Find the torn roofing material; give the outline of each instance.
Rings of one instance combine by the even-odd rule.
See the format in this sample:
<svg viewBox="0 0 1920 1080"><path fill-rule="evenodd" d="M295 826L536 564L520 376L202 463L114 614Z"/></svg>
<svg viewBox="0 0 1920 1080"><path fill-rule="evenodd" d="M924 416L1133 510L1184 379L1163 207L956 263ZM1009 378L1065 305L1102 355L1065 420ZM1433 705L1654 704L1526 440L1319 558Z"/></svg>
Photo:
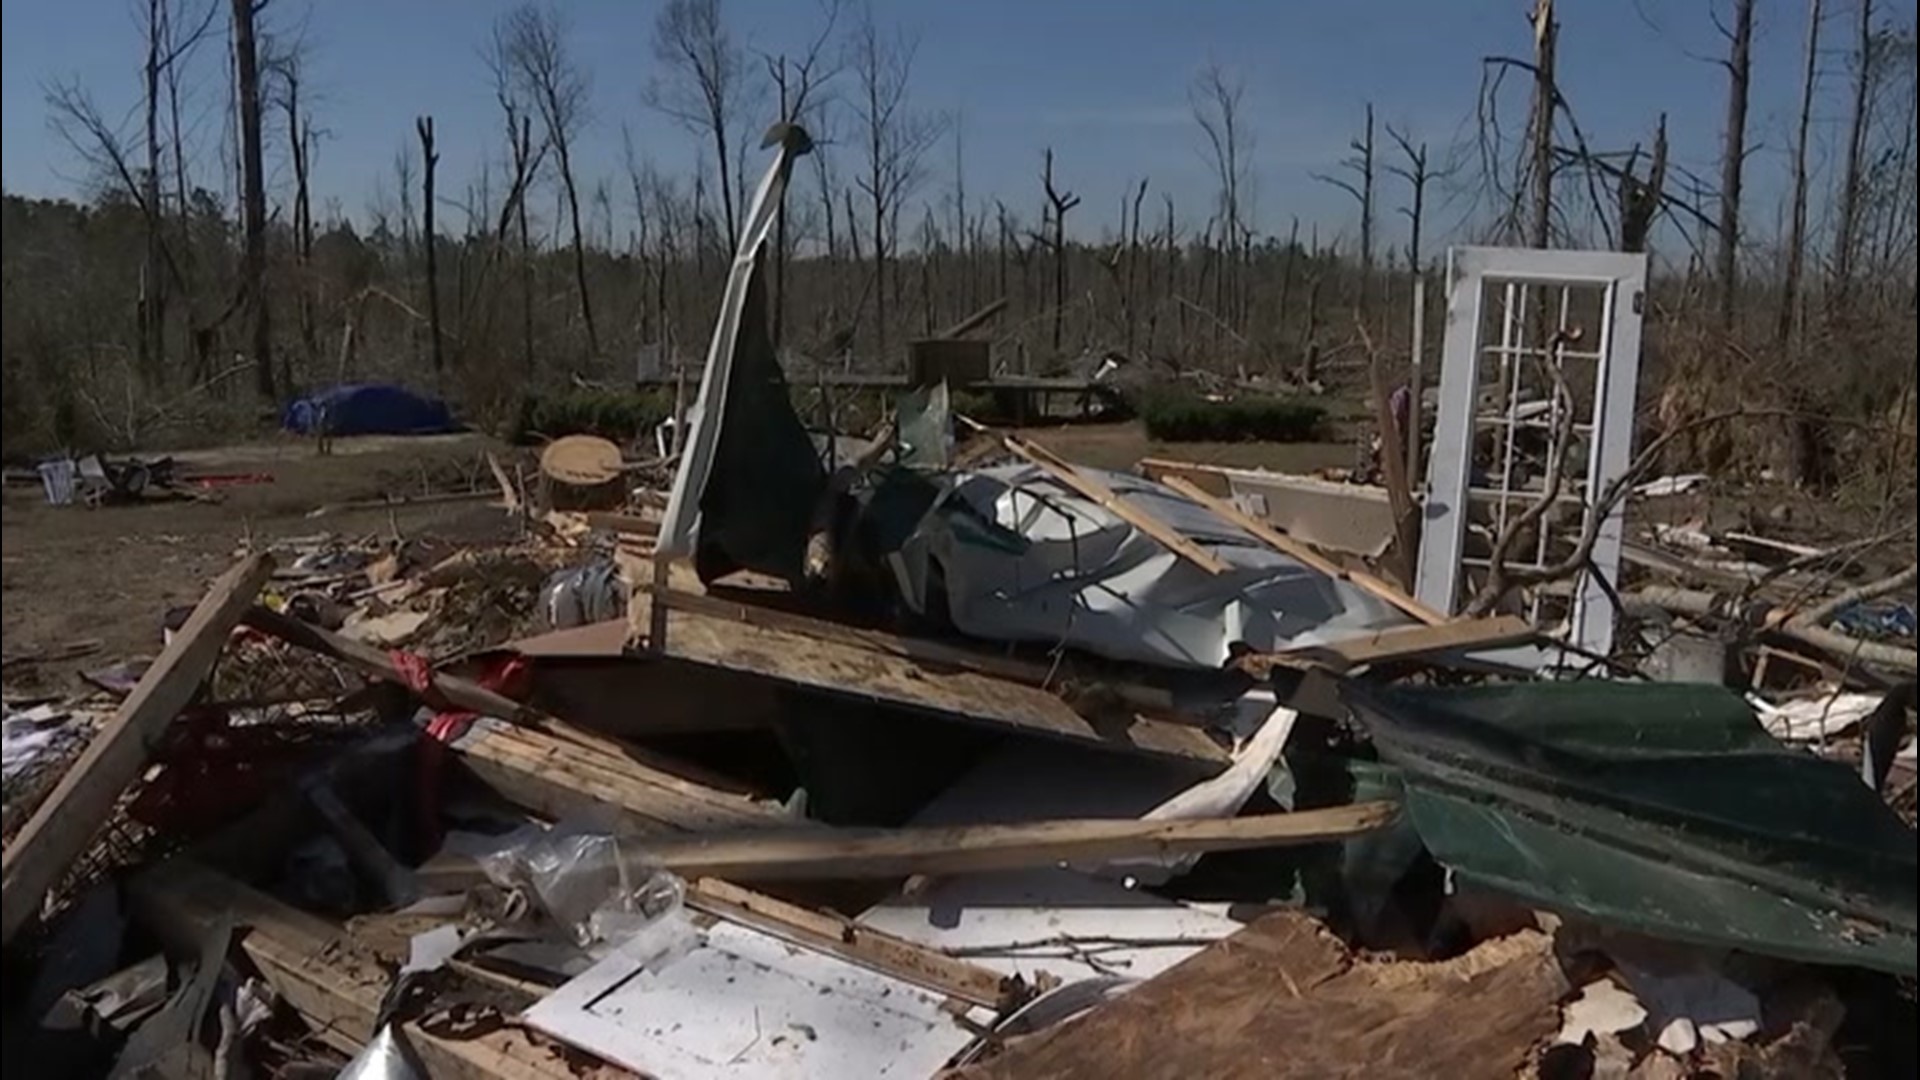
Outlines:
<svg viewBox="0 0 1920 1080"><path fill-rule="evenodd" d="M810 440L792 408L767 329L760 256L776 220L794 159L812 149L806 133L794 125L782 125L768 136L780 138L780 149L761 183L748 214L730 272L696 400L688 414L690 433L664 515L656 551L663 556L693 555L704 581L744 567L794 580L802 575L807 528L826 479Z"/></svg>
<svg viewBox="0 0 1920 1080"><path fill-rule="evenodd" d="M1177 667L1219 668L1237 643L1259 652L1330 642L1408 623L1404 616L1359 588L1310 569L1164 486L1123 474L1081 468L1136 508L1166 524L1230 567L1226 573L1210 574L1032 464L952 474L951 490L893 558L901 593L916 610L928 611L939 588L955 629L977 638L1071 644L1113 659Z"/></svg>
<svg viewBox="0 0 1920 1080"><path fill-rule="evenodd" d="M1401 771L1409 817L1432 856L1460 878L1518 896L1530 902L1660 937L1810 962L1853 965L1912 977L1916 970L1916 837L1848 767L1781 746L1767 735L1739 696L1708 684L1621 684L1588 681L1443 690L1344 689L1344 695L1386 760Z"/></svg>

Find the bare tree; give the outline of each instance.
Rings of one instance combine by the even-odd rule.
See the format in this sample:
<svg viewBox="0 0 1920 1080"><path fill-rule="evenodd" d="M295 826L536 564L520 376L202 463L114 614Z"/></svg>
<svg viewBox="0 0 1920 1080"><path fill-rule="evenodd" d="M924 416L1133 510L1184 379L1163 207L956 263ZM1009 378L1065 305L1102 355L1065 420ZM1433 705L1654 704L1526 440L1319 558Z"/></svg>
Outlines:
<svg viewBox="0 0 1920 1080"><path fill-rule="evenodd" d="M862 127L863 173L854 181L868 201L875 325L876 359L884 360L888 340L889 292L886 268L897 246L899 208L924 179L922 159L943 133L943 118L910 109L907 94L918 42L906 35L883 35L868 8L852 33L850 63L857 85L853 109Z"/></svg>
<svg viewBox="0 0 1920 1080"><path fill-rule="evenodd" d="M432 363L436 380L444 380L445 366L438 278L437 235L435 224L435 176L439 158L435 145L433 117L423 116L416 119L416 130L421 144L422 170L422 241L425 253L425 279Z"/></svg>
<svg viewBox="0 0 1920 1080"><path fill-rule="evenodd" d="M1729 55L1724 64L1730 78L1721 167L1718 242L1716 267L1720 288L1718 314L1723 330L1732 328L1737 302L1738 251L1741 234L1741 208L1746 148L1747 113L1749 107L1754 0L1734 0L1733 27L1725 31L1729 41Z"/></svg>
<svg viewBox="0 0 1920 1080"><path fill-rule="evenodd" d="M645 102L669 116L691 133L711 140L720 195L725 241L730 249L738 240L736 203L737 181L732 150L749 77L744 51L733 39L724 22L720 0L670 0L655 19L653 50L665 73L647 81Z"/></svg>
<svg viewBox="0 0 1920 1080"><path fill-rule="evenodd" d="M575 283L590 356L599 357L600 347L587 278L585 248L579 192L572 157L573 141L587 117L590 89L586 76L573 64L565 42L565 27L557 9L541 9L527 4L507 14L495 27L495 54L503 59L520 96L532 102L545 130L545 140L555 156L563 196L570 224Z"/></svg>
<svg viewBox="0 0 1920 1080"><path fill-rule="evenodd" d="M1646 252L1652 227L1664 203L1664 193L1668 164L1668 145L1666 117L1663 113L1658 123L1646 180L1641 180L1637 175L1638 146L1630 153L1618 179L1620 234L1620 249L1625 252Z"/></svg>
<svg viewBox="0 0 1920 1080"><path fill-rule="evenodd" d="M1416 147L1409 138L1389 124L1385 131L1399 148L1406 161L1405 165L1387 165L1385 169L1409 183L1412 195L1411 204L1400 211L1409 218L1408 262L1412 273L1417 277L1421 274L1423 265L1422 239L1427 187L1436 177L1429 164L1428 146L1424 141Z"/></svg>
<svg viewBox="0 0 1920 1080"><path fill-rule="evenodd" d="M1872 100L1877 52L1874 43L1872 0L1857 0L1856 42L1853 63L1852 101L1846 149L1844 177L1839 194L1833 256L1833 302L1830 307L1842 313L1850 300L1858 249L1862 209L1866 198L1865 183L1868 136L1871 124Z"/></svg>
<svg viewBox="0 0 1920 1080"><path fill-rule="evenodd" d="M142 178L144 195L142 201L146 227L146 257L142 272L140 314L141 331L140 342L141 366L148 378L155 378L165 366L166 283L162 279L163 224L160 209L161 163L159 109L166 17L164 0L148 0L146 23L146 58L144 74L146 169Z"/></svg>
<svg viewBox="0 0 1920 1080"><path fill-rule="evenodd" d="M1244 189L1248 183L1248 158L1252 140L1243 123L1244 79L1211 62L1196 77L1189 89L1189 102L1196 124L1200 127L1217 186L1217 216L1229 266L1243 261L1236 257L1251 232L1244 225ZM1228 298L1239 291L1224 272L1216 281L1221 288L1214 304L1226 319L1239 321L1233 309L1239 305Z"/></svg>
<svg viewBox="0 0 1920 1080"><path fill-rule="evenodd" d="M294 245L298 277L296 285L298 319L304 359L309 369L315 369L319 362L318 330L315 322L314 299L315 284L313 267L314 233L310 183L315 136L311 116L303 111L301 103L302 66L298 52L276 58L282 91L280 103L286 119L289 148L295 183L293 210Z"/></svg>
<svg viewBox="0 0 1920 1080"><path fill-rule="evenodd" d="M1314 173L1314 178L1343 190L1357 200L1360 212L1360 233L1359 240L1360 280L1358 306L1364 309L1369 296L1373 274L1375 239L1375 125L1373 108L1370 102L1366 107L1362 136L1349 142L1352 155L1342 160L1338 165L1354 174L1351 181L1327 174Z"/></svg>
<svg viewBox="0 0 1920 1080"><path fill-rule="evenodd" d="M1068 253L1066 243L1065 220L1066 214L1079 205L1080 197L1056 187L1053 172L1053 150L1049 148L1045 150L1042 179L1047 202L1045 223L1050 229L1050 235L1035 237L1042 239L1053 255L1054 286L1052 320L1052 347L1056 357L1061 353L1068 286Z"/></svg>
<svg viewBox="0 0 1920 1080"><path fill-rule="evenodd" d="M267 285L266 237L267 217L262 135L262 100L255 20L267 0L232 0L231 10L236 83L235 92L239 114L244 229L243 286L250 326L251 360L255 367L256 387L260 395L270 401L277 398L273 365L270 300Z"/></svg>
<svg viewBox="0 0 1920 1080"><path fill-rule="evenodd" d="M786 54L762 54L762 60L776 92L780 123L786 124L801 123L816 106L815 95L839 72L839 66L826 52L841 13L842 0L824 0L822 27L798 59L792 59ZM789 302L787 278L791 249L787 204L784 199L778 209L774 256L774 294L772 339L776 350L782 345ZM828 230L832 229L831 201L828 206Z"/></svg>
<svg viewBox="0 0 1920 1080"><path fill-rule="evenodd" d="M1537 0L1532 17L1535 45L1534 68L1535 81L1529 133L1530 165L1534 189L1531 221L1528 237L1529 246L1543 250L1550 246L1554 193L1554 140L1555 120L1560 104L1557 83L1557 48L1559 25L1553 10L1553 0Z"/></svg>
<svg viewBox="0 0 1920 1080"><path fill-rule="evenodd" d="M1817 72L1822 0L1809 0L1800 104L1793 155L1790 219L1781 301L1776 329L1777 339L1783 343L1792 340L1800 325L1801 293L1808 225L1808 151Z"/></svg>

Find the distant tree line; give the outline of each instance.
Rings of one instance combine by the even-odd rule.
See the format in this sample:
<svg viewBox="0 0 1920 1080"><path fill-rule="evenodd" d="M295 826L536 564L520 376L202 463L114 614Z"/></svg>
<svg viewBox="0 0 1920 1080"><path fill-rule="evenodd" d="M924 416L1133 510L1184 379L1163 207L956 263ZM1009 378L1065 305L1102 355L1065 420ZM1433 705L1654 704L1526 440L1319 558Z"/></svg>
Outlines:
<svg viewBox="0 0 1920 1080"><path fill-rule="evenodd" d="M1087 205L1073 190L1074 162L1042 147L1027 194L969 195L964 118L923 106L912 92L918 41L847 1L824 0L802 40L750 49L719 0L668 0L637 87L595 87L575 57L576 29L557 7L524 6L475 31L494 90L499 132L478 175L447 176L433 116L417 116L384 190L362 215L313 200L329 133L306 82L307 52L278 0L140 0L142 93L130 114L72 83L46 87L51 120L92 178L83 202L4 199L4 409L7 453L200 437L250 429L293 392L343 379L392 378L444 392L479 423L505 422L535 390L697 366L772 122L801 123L820 145L800 163L771 255L775 335L793 370L899 367L905 346L1004 296L1009 306L989 329L1002 370L1056 374L1115 355L1160 379L1194 374L1272 389L1365 385L1368 362L1406 363L1415 281L1427 281L1431 363L1442 317L1439 234L1535 246L1660 248L1662 273L1648 305L1648 417L1668 425L1732 405L1790 419L1705 437L1687 451L1720 466L1781 465L1820 485L1845 481L1852 449L1911 470L1915 348L1915 43L1913 26L1867 0L1715 0L1728 89L1718 176L1694 176L1673 162L1664 115L1648 116L1638 142L1602 144L1557 83L1558 55L1581 47L1548 0L1537 0L1525 49L1483 61L1478 124L1468 136L1435 146L1358 108L1350 154L1318 178L1353 197L1354 225L1335 234L1292 219L1282 236L1257 225L1251 103L1237 74L1209 64L1192 81L1193 139L1215 182L1205 205L1183 205L1155 183L1150 160L1113 207ZM1785 210L1776 221L1744 199L1754 163L1747 102L1755 78L1795 80L1800 89ZM687 175L661 170L618 117L636 100L697 138L704 163ZM1803 65L1757 72L1751 42L1759 19L1804 25ZM584 175L579 147L618 130L625 153L621 176ZM1833 131L1834 154L1813 153L1814 131ZM1405 245L1381 242L1392 220L1405 220Z"/></svg>

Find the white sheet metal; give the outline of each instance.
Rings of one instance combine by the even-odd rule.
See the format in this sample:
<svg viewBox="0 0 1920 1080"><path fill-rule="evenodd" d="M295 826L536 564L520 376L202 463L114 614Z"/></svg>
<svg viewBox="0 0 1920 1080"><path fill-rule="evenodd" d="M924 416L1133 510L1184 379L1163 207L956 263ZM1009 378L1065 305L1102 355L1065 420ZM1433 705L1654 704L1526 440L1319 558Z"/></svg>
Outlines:
<svg viewBox="0 0 1920 1080"><path fill-rule="evenodd" d="M696 399L687 415L688 431L655 548L660 555L672 557L691 555L699 524L699 504L710 475L719 438L740 323L756 261L778 216L793 159L810 147L806 134L795 127L778 146L776 157L763 178L750 207L729 274Z"/></svg>
<svg viewBox="0 0 1920 1080"><path fill-rule="evenodd" d="M959 631L983 639L1067 643L1110 658L1168 666L1218 668L1229 659L1229 645L1239 641L1258 651L1322 644L1407 624L1406 616L1364 591L1303 566L1199 505L1154 482L1122 474L1082 468L1142 511L1151 514L1232 566L1218 576L1199 568L1032 465L1019 465L961 474L950 497L1026 543L1018 553L954 524L952 510L932 515L896 563L905 597L924 606L929 585L928 559L937 561L943 571L948 613Z"/></svg>
<svg viewBox="0 0 1920 1080"><path fill-rule="evenodd" d="M622 949L530 1008L523 1018L528 1026L656 1080L811 1080L822 1077L929 1078L974 1038L945 1010L938 995L825 954L799 948L757 931L724 922L712 926L701 945L661 963ZM976 1023L992 1019L976 1010Z"/></svg>

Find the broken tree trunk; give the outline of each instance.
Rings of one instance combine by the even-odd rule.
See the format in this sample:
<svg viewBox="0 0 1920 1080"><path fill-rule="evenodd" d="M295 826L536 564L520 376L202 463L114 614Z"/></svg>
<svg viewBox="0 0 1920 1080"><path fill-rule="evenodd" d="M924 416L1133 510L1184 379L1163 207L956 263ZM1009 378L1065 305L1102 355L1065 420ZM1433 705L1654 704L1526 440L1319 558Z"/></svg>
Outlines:
<svg viewBox="0 0 1920 1080"><path fill-rule="evenodd" d="M174 717L187 705L212 668L228 638L273 572L273 561L265 553L249 556L218 579L137 685L4 852L2 899L4 940L11 940L17 930L39 912L43 901L107 819L122 792L147 766L149 755Z"/></svg>
<svg viewBox="0 0 1920 1080"><path fill-rule="evenodd" d="M1766 629L1795 639L1833 656L1911 674L1920 671L1920 655L1913 650L1885 643L1862 640L1825 628L1807 614L1796 614L1784 609L1773 609L1762 603L1741 604L1729 597L1710 592L1670 587L1652 586L1628 595L1628 600L1680 614L1725 617L1749 626Z"/></svg>

